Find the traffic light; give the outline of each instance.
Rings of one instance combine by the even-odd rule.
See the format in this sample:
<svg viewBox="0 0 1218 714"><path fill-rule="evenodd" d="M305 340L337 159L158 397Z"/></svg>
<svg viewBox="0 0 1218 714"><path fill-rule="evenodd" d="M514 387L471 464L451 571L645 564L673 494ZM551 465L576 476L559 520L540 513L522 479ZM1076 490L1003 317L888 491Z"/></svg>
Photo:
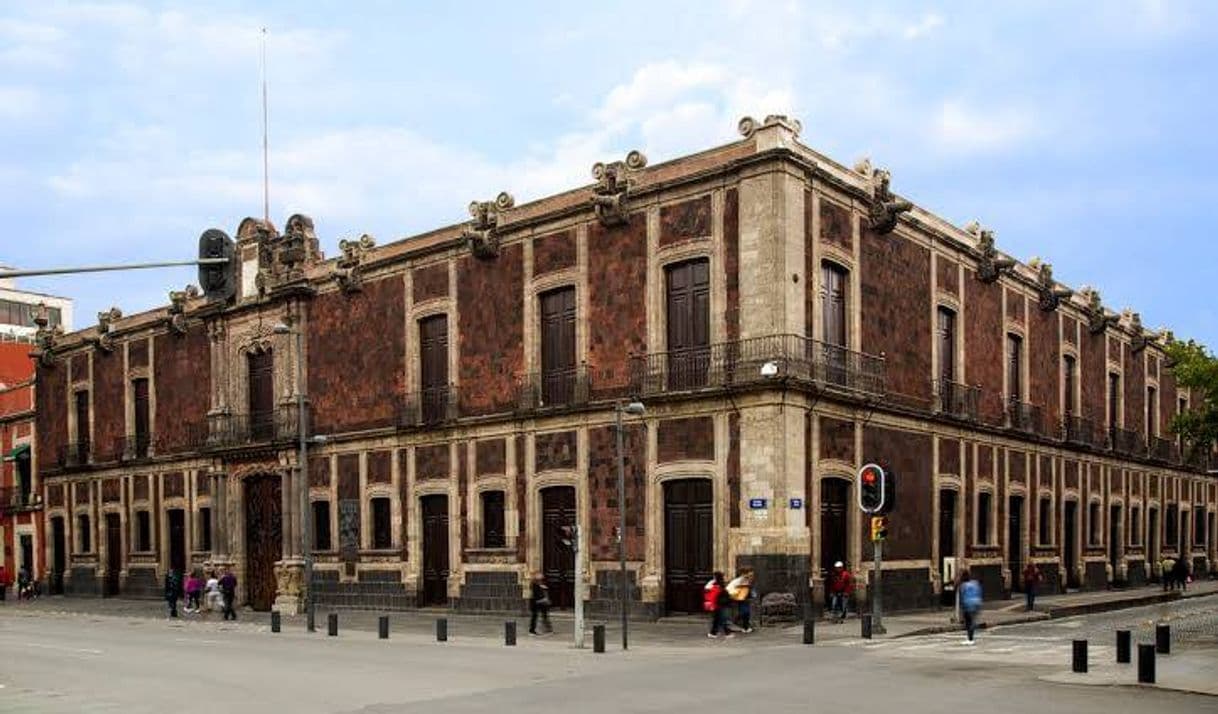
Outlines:
<svg viewBox="0 0 1218 714"><path fill-rule="evenodd" d="M858 497L860 509L865 513L872 514L879 514L885 507L885 473L882 467L871 462L861 468L859 474L859 480Z"/></svg>
<svg viewBox="0 0 1218 714"><path fill-rule="evenodd" d="M888 531L888 520L886 516L873 516L871 519L871 538L872 542L877 542L886 540Z"/></svg>
<svg viewBox="0 0 1218 714"><path fill-rule="evenodd" d="M231 238L220 229L207 229L199 238L198 258L202 260L209 259L225 259L226 263L202 264L198 266L198 278L200 287L208 301L231 301L236 293L237 285L235 247Z"/></svg>

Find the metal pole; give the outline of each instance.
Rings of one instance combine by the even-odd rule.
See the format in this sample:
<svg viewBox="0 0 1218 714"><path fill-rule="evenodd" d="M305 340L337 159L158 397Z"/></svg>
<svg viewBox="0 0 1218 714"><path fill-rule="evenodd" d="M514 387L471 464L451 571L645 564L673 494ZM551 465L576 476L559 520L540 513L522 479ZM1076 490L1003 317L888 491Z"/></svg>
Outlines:
<svg viewBox="0 0 1218 714"><path fill-rule="evenodd" d="M882 623L882 541L876 540L874 544L874 579L872 595L872 629L875 634L885 634L886 631Z"/></svg>
<svg viewBox="0 0 1218 714"><path fill-rule="evenodd" d="M298 319L296 327L296 352L299 460L298 471L300 480L301 498L301 546L304 563L304 574L302 590L302 608L306 615L311 615L314 602L311 591L313 570L312 548L313 550L311 504L309 494L308 458L307 453L307 415L305 407L304 384L302 320Z"/></svg>
<svg viewBox="0 0 1218 714"><path fill-rule="evenodd" d="M49 275L146 269L168 267L228 264L230 260L223 258L207 258L185 261L177 261L125 264L105 266L87 266L68 268L38 269L24 270L0 270L0 279L7 278Z"/></svg>
<svg viewBox="0 0 1218 714"><path fill-rule="evenodd" d="M584 546L582 529L577 523L574 527L575 532L574 595L575 602L574 607L575 612L574 633L574 643L576 648L582 649L585 643L584 620L584 604L583 600L584 588L582 560L582 554Z"/></svg>
<svg viewBox="0 0 1218 714"><path fill-rule="evenodd" d="M620 606L622 650L628 649L628 601L626 551L625 539L626 523L625 477L624 472L623 417L622 404L619 400L616 404L616 436L618 491L619 526L618 539L618 551L620 567L620 591L619 596Z"/></svg>

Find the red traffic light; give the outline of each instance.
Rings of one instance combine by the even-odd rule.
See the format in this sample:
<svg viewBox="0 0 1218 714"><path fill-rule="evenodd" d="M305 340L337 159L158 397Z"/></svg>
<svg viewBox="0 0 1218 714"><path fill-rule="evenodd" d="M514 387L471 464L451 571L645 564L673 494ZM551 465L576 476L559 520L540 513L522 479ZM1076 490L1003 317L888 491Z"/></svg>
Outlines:
<svg viewBox="0 0 1218 714"><path fill-rule="evenodd" d="M867 485L871 485L875 483L878 478L876 472L872 469L867 469L863 471L862 481Z"/></svg>

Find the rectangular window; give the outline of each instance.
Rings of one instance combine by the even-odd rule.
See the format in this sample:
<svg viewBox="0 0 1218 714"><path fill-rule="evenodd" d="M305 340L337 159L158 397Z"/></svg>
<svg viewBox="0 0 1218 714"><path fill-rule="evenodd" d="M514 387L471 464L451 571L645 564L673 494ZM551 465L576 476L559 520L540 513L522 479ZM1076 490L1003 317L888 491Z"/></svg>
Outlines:
<svg viewBox="0 0 1218 714"><path fill-rule="evenodd" d="M32 462L28 451L17 456L15 460L18 493L21 504L27 504L31 503L32 495Z"/></svg>
<svg viewBox="0 0 1218 714"><path fill-rule="evenodd" d="M569 404L574 401L575 392L576 342L576 308L575 289L570 286L543 293L540 298L541 342L541 398L543 404Z"/></svg>
<svg viewBox="0 0 1218 714"><path fill-rule="evenodd" d="M391 504L389 498L380 497L371 499L372 521L372 548L378 550L386 550L392 548Z"/></svg>
<svg viewBox="0 0 1218 714"><path fill-rule="evenodd" d="M86 389L75 392L75 409L77 432L77 451L76 455L81 463L87 461L90 450L90 437L91 433L89 399L89 393Z"/></svg>
<svg viewBox="0 0 1218 714"><path fill-rule="evenodd" d="M134 420L134 430L135 442L133 446L135 458L143 458L147 456L150 442L149 397L149 383L147 378L139 378L132 381L132 388Z"/></svg>
<svg viewBox="0 0 1218 714"><path fill-rule="evenodd" d="M1121 378L1119 374L1110 372L1108 380L1108 421L1109 429L1113 430L1120 426L1121 421L1120 416L1120 406Z"/></svg>
<svg viewBox="0 0 1218 714"><path fill-rule="evenodd" d="M482 508L483 542L482 547L487 548L506 548L504 504L504 491L484 491L481 495Z"/></svg>
<svg viewBox="0 0 1218 714"><path fill-rule="evenodd" d="M1193 545L1197 547L1204 545L1206 542L1206 520L1204 506L1197 504L1192 511L1193 515L1194 532Z"/></svg>
<svg viewBox="0 0 1218 714"><path fill-rule="evenodd" d="M90 521L90 517L86 514L80 514L77 520L77 540L80 553L88 553L92 552Z"/></svg>
<svg viewBox="0 0 1218 714"><path fill-rule="evenodd" d="M448 389L449 376L448 371L448 329L447 316L442 314L427 317L419 321L421 412L424 423L431 424L440 423L446 419L449 398Z"/></svg>
<svg viewBox="0 0 1218 714"><path fill-rule="evenodd" d="M1052 501L1048 498L1041 498L1038 504L1038 541L1040 545L1048 545L1052 544Z"/></svg>
<svg viewBox="0 0 1218 714"><path fill-rule="evenodd" d="M1023 359L1022 338L1014 334L1007 334L1007 341L1008 400L1012 402L1023 402L1022 363Z"/></svg>
<svg viewBox="0 0 1218 714"><path fill-rule="evenodd" d="M1157 414L1158 414L1158 397L1156 388L1148 385L1146 399L1146 432L1149 437L1157 437L1159 433Z"/></svg>
<svg viewBox="0 0 1218 714"><path fill-rule="evenodd" d="M980 492L978 496L977 530L976 539L978 545L989 545L991 542L990 534L991 526L992 495L987 492Z"/></svg>
<svg viewBox="0 0 1218 714"><path fill-rule="evenodd" d="M1131 507L1130 516L1130 544L1134 546L1140 546L1142 542L1142 535L1141 512L1140 507L1135 505Z"/></svg>
<svg viewBox="0 0 1218 714"><path fill-rule="evenodd" d="M152 550L150 513L147 511L138 511L136 514L136 550L139 552L148 552Z"/></svg>
<svg viewBox="0 0 1218 714"><path fill-rule="evenodd" d="M331 536L330 505L329 501L313 501L312 506L313 547L314 551L327 551L332 549Z"/></svg>
<svg viewBox="0 0 1218 714"><path fill-rule="evenodd" d="M956 316L955 312L945 307L939 307L937 312L938 320L939 368L939 375L942 382L946 385L955 381L956 338Z"/></svg>
<svg viewBox="0 0 1218 714"><path fill-rule="evenodd" d="M274 434L274 356L270 349L248 354L248 403L250 436L257 441L269 440Z"/></svg>
<svg viewBox="0 0 1218 714"><path fill-rule="evenodd" d="M1089 506L1088 516L1089 520L1089 544L1098 546L1101 542L1101 511L1099 503L1091 503Z"/></svg>
<svg viewBox="0 0 1218 714"><path fill-rule="evenodd" d="M212 550L211 539L211 509L207 507L199 509L198 514L199 532L198 545L197 549L204 552L208 552Z"/></svg>
<svg viewBox="0 0 1218 714"><path fill-rule="evenodd" d="M688 389L705 385L709 368L710 323L709 304L710 284L708 259L699 259L666 266L666 307L669 386L674 389Z"/></svg>
<svg viewBox="0 0 1218 714"><path fill-rule="evenodd" d="M821 340L828 345L844 348L848 346L848 271L839 265L825 261L822 265L821 287L822 327Z"/></svg>
<svg viewBox="0 0 1218 714"><path fill-rule="evenodd" d="M1175 548L1179 539L1178 516L1178 508L1176 504L1170 504L1166 507L1164 524L1165 530L1165 548L1170 549Z"/></svg>
<svg viewBox="0 0 1218 714"><path fill-rule="evenodd" d="M1076 384L1077 366L1075 357L1071 355L1065 355L1063 359L1063 368L1064 412L1067 417L1075 415L1078 413L1075 384Z"/></svg>

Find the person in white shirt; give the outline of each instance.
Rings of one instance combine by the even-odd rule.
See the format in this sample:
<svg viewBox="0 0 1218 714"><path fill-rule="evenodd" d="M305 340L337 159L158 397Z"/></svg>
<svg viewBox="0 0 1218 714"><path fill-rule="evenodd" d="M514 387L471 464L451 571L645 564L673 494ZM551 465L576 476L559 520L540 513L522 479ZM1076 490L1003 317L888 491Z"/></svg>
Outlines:
<svg viewBox="0 0 1218 714"><path fill-rule="evenodd" d="M741 631L750 634L753 630L751 626L751 601L754 578L754 571L750 568L746 568L735 578L729 582L726 588L729 596L736 605Z"/></svg>
<svg viewBox="0 0 1218 714"><path fill-rule="evenodd" d="M222 608L222 596L219 585L219 581L214 571L208 571L205 587L206 606L208 611L214 611Z"/></svg>

